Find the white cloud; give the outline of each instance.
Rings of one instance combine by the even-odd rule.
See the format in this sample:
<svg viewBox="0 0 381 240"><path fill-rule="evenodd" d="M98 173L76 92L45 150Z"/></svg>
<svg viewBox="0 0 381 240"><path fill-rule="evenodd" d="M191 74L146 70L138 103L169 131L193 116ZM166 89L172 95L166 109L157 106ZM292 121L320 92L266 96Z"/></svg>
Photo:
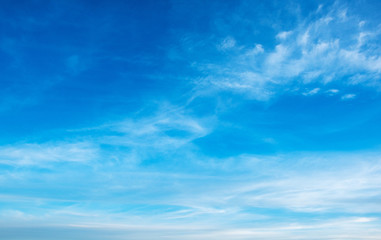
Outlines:
<svg viewBox="0 0 381 240"><path fill-rule="evenodd" d="M246 51L246 56L254 56L261 53L264 53L264 49L262 45L260 44L255 44L255 47Z"/></svg>
<svg viewBox="0 0 381 240"><path fill-rule="evenodd" d="M381 48L373 43L380 38L380 31L370 26L366 28L365 21L356 16L353 11L342 7L338 4L334 4L328 11L321 6L314 16L298 22L293 30L279 32L273 37L279 41L273 50L264 49L258 43L255 48L243 45L233 54L223 61L203 63L199 62L193 65L205 76L195 81L196 87L199 91L208 94L213 90L218 91L222 90L236 92L261 101L265 101L280 92L289 84L305 85L313 83L323 90L328 85L332 83L344 85L359 85L377 87L373 89L381 89ZM223 46L229 48L235 46L235 42L228 38L223 41Z"/></svg>
<svg viewBox="0 0 381 240"><path fill-rule="evenodd" d="M166 105L159 108L156 113L150 116L133 119L128 119L105 126L108 128L119 133L119 136L109 138L107 139L117 144L125 144L129 146L152 147L163 148L163 149L180 147L190 142L195 139L205 136L210 132L210 125L211 119L201 119L187 115L184 109Z"/></svg>
<svg viewBox="0 0 381 240"><path fill-rule="evenodd" d="M23 222L23 226L12 225L7 222L2 224L0 228L0 237L5 239L25 236L25 232L29 233L29 229L38 229L42 231L34 231L30 233L42 240L47 240L55 236L55 239L75 239L80 233L81 239L108 239L113 240L129 238L140 240L157 239L162 240L177 239L196 240L194 239L231 240L247 240L255 238L264 239L339 239L347 240L354 239L379 239L381 235L379 228L380 220L375 220L372 222L356 222L356 218L349 218L336 218L324 221L325 220L313 219L310 223L302 222L296 222L292 220L282 223L274 224L268 223L260 225L255 221L249 226L235 226L227 225L219 226L215 223L203 224L175 223L171 224L161 223L133 223L105 222L89 221L85 223L57 224L51 224L44 222L31 223Z"/></svg>
<svg viewBox="0 0 381 240"><path fill-rule="evenodd" d="M296 212L304 212L315 213L319 212L332 213L337 212L355 214L381 213L381 207L377 204L381 191L379 187L381 183L381 165L380 158L375 154L362 153L356 154L340 153L323 156L322 154L306 153L306 155L293 156L289 155L279 157L246 157L227 159L217 159L208 163L208 159L203 159L202 163L204 167L211 167L216 173L217 169L223 172L223 180L217 176L207 179L211 186L202 185L182 186L183 189L189 189L189 191L171 199L163 200L168 204L174 204L193 209L217 209L216 213L202 212L198 214L218 217L219 214L241 217L239 213L251 208L270 209L285 209ZM287 167L281 163L287 159Z"/></svg>
<svg viewBox="0 0 381 240"><path fill-rule="evenodd" d="M325 92L328 93L330 95L334 95L340 92L339 91L338 89L330 89Z"/></svg>
<svg viewBox="0 0 381 240"><path fill-rule="evenodd" d="M177 236L185 233L173 233L174 229L191 228L204 238L210 236L220 239L250 239L255 236L260 236L266 239L274 239L274 234L281 239L309 238L313 231L315 239L318 232L322 239L331 239L338 234L347 234L348 229L352 229L351 237L373 232L373 226L379 225L379 219L368 215L381 213L378 200L381 195L381 161L379 153L314 153L313 152L272 156L237 156L226 159L219 158L211 159L196 153L191 164L191 171L187 174L181 172L139 168L128 171L122 165L110 169L104 159L95 166L91 178L96 178L97 186L93 193L90 189L82 190L81 195L85 195L85 200L77 199L74 205L66 206L71 196L65 196L66 200L64 205L50 209L49 204L60 200L46 198L15 196L0 196L3 202L21 201L29 204L28 209L23 211L17 208L0 213L7 222L25 226L25 223L42 224L54 219L56 224L69 223L76 226L106 228L138 229L139 224L163 230L166 235ZM333 217L317 218L307 223L303 220L290 219L288 215L275 215L271 212L276 209L313 214L332 213ZM75 189L83 187L89 175L83 175L80 169L69 168L72 174L69 180L66 172L61 177L63 182L71 181L76 182ZM159 131L154 127L147 130L134 132L137 136L155 134ZM57 176L53 179L42 175L41 180L49 179L51 186L61 189ZM148 121L160 125L163 121L167 124L172 121L166 120L158 113L158 118ZM271 224L272 220L285 217L283 223ZM345 213L350 217L336 218L334 213ZM39 209L39 217L29 210L32 205L34 209ZM39 190L44 196L48 194L42 185ZM133 131L131 127L122 129L121 133ZM1 183L18 182L13 178ZM192 131L199 131L192 122ZM149 146L141 151L151 151ZM175 111L182 116L177 119L188 116ZM92 204L86 203L88 198L92 200ZM245 226L255 221L256 225ZM185 161L182 152L181 161ZM256 209L262 209L260 214Z"/></svg>
<svg viewBox="0 0 381 240"><path fill-rule="evenodd" d="M342 96L341 99L344 100L348 100L352 99L356 97L356 94L346 94Z"/></svg>
<svg viewBox="0 0 381 240"><path fill-rule="evenodd" d="M278 69L282 67L282 63L289 57L290 53L288 47L281 44L280 44L275 47L275 51L267 56L266 62L266 66L271 69L268 69L269 72L273 72L274 70L274 68L279 68ZM280 71L276 73L280 74Z"/></svg>
<svg viewBox="0 0 381 240"><path fill-rule="evenodd" d="M96 159L98 150L96 146L90 143L84 142L80 142L68 143L65 142L61 143L54 143L32 144L19 144L8 146L4 146L0 147L0 164L13 165L15 166L20 165L43 165L56 162L87 162Z"/></svg>
<svg viewBox="0 0 381 240"><path fill-rule="evenodd" d="M315 88L306 92L302 93L304 96L311 96L317 94L320 90L320 88Z"/></svg>
<svg viewBox="0 0 381 240"><path fill-rule="evenodd" d="M224 39L218 46L219 49L222 50L226 50L234 48L236 45L236 41L235 39L231 37L228 37Z"/></svg>
<svg viewBox="0 0 381 240"><path fill-rule="evenodd" d="M278 39L283 40L285 39L293 33L290 31L284 31L279 33L276 35L277 40Z"/></svg>
<svg viewBox="0 0 381 240"><path fill-rule="evenodd" d="M354 219L354 222L366 223L369 222L377 221L379 219L377 218L361 217Z"/></svg>
<svg viewBox="0 0 381 240"><path fill-rule="evenodd" d="M182 149L184 159L191 154L195 147L192 143L193 140L203 137L210 133L213 126L213 119L209 118L200 118L194 117L187 113L183 108L173 106L166 104L162 104L153 113L146 116L137 116L91 128L81 129L74 130L80 135L83 134L84 141L79 141L71 140L59 142L27 143L19 143L10 145L0 146L0 164L15 166L37 166L50 167L58 163L83 163L102 164L97 161L101 159L106 164L124 164L132 167L147 159L160 156L171 159L175 155L177 150ZM104 147L106 144L110 149Z"/></svg>

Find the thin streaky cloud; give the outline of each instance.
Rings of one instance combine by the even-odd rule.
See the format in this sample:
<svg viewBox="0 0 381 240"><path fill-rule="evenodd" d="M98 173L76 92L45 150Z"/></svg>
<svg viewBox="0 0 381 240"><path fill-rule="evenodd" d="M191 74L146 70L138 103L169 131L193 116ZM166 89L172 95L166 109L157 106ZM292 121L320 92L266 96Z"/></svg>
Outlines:
<svg viewBox="0 0 381 240"><path fill-rule="evenodd" d="M266 49L254 52L264 54L260 56L253 55L250 46L236 44L236 40L230 36L222 42L229 43L229 49L235 49L221 65L221 60L192 64L204 76L202 80L197 79L195 83L205 95L210 88L220 91L233 91L255 99L265 101L278 94L282 94L281 88L290 84L296 83L302 86L314 83L322 86L333 83L349 75L349 79L341 84L348 85L361 85L379 88L378 83L381 59L380 49L371 42L379 38L379 32L377 28L370 28L366 30L357 27L363 21L354 14L337 4L330 10L325 9L324 15L320 11L306 20L298 22L294 29L277 33L274 37L278 43L273 49ZM350 31L339 30L344 27L352 26ZM255 46L261 46L261 42L257 42Z"/></svg>
<svg viewBox="0 0 381 240"><path fill-rule="evenodd" d="M381 63L379 2L368 0L358 2L339 0L334 2L290 1L144 1L129 1L25 2L5 1L0 9L0 115L0 239L20 240L155 239L217 240L270 239L352 240L381 239L381 157L380 96Z"/></svg>

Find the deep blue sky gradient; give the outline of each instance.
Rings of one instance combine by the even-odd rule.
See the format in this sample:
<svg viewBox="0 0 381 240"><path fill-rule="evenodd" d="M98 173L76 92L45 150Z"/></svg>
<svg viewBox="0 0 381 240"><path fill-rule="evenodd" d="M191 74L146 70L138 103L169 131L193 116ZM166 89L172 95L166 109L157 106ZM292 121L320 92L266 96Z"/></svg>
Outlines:
<svg viewBox="0 0 381 240"><path fill-rule="evenodd" d="M356 239L381 238L381 150L381 3L377 1L184 1L180 0L162 1L4 1L0 2L0 238L13 240L48 239L294 239Z"/></svg>

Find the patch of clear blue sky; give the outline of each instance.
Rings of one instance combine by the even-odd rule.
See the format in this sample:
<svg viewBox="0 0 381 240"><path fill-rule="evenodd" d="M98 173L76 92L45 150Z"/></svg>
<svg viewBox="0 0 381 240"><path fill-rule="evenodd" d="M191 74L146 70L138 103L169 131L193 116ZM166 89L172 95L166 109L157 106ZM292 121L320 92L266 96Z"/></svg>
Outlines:
<svg viewBox="0 0 381 240"><path fill-rule="evenodd" d="M381 165L380 151L381 119L381 50L380 46L381 6L379 1L133 1L4 1L0 2L0 239L51 239L60 236L66 239L213 239L327 239L359 239L369 237L381 237L380 227Z"/></svg>

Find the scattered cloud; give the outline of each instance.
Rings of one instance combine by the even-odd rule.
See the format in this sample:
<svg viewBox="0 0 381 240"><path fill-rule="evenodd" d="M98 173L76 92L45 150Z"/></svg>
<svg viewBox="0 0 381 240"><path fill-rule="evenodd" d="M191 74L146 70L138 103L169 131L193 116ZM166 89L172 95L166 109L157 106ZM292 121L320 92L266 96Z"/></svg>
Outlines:
<svg viewBox="0 0 381 240"><path fill-rule="evenodd" d="M213 119L207 118L199 118L188 115L184 109L180 107L169 106L164 104L156 110L156 113L145 116L130 118L102 125L96 127L76 130L75 132L84 134L83 138L88 139L85 141L77 142L69 140L65 142L26 143L0 146L0 164L16 166L45 165L60 162L78 162L83 163L103 158L106 163L108 159L114 159L135 164L159 154L169 155L179 149L189 152L193 146L191 141L206 136L211 131L213 124ZM109 145L111 149L104 148L103 145ZM121 151L117 149L123 147Z"/></svg>
<svg viewBox="0 0 381 240"><path fill-rule="evenodd" d="M293 33L290 31L285 31L278 33L276 36L276 38L280 40L284 40Z"/></svg>
<svg viewBox="0 0 381 240"><path fill-rule="evenodd" d="M220 45L218 45L218 48L223 51L224 50L226 50L234 48L236 46L236 42L234 38L230 37L225 38L223 41L222 41Z"/></svg>
<svg viewBox="0 0 381 240"><path fill-rule="evenodd" d="M181 150L183 154L183 159L187 158L187 155L191 154L195 147L192 142L196 139L201 138L209 134L213 127L213 119L209 118L198 118L187 113L183 108L166 105L162 105L152 114L145 116L124 119L124 120L108 124L100 127L100 131L104 131L107 133L97 140L100 144L107 144L126 148L121 158L133 163L138 164L143 161L158 157L170 160Z"/></svg>
<svg viewBox="0 0 381 240"><path fill-rule="evenodd" d="M312 16L302 21L299 21L293 29L286 31L280 31L273 38L277 40L277 45L272 49L264 49L261 43L256 43L254 48L247 45L241 45L239 49L235 48L236 40L232 37L226 38L217 48L222 49L230 49L234 47L235 51L223 60L214 61L212 57L208 62L203 61L192 64L204 76L195 81L197 90L207 94L213 90L220 91L230 91L242 94L260 101L265 101L278 94L282 94L289 84L304 86L312 83L319 88L325 88L332 83L346 86L351 85L371 86L380 89L381 67L381 48L374 44L380 37L380 30L365 26L365 20L361 19L352 12L338 4L334 4L330 9L324 6Z"/></svg>
<svg viewBox="0 0 381 240"><path fill-rule="evenodd" d="M249 238L256 236L263 236L273 240L274 235L270 234L276 227L278 237L282 237L309 236L310 231L320 231L323 237L343 234L346 227L351 226L362 231L369 230L369 225L378 223L380 219L366 215L381 213L378 200L381 195L381 162L378 153L312 153L259 156L244 155L227 158L213 158L205 156L192 147L192 140L205 136L211 130L207 120L195 118L181 108L166 105L151 115L132 118L91 129L83 130L88 133L93 142L29 144L1 147L0 152L1 164L16 166L28 166L42 164L59 164L61 170L64 174L52 178L45 174L40 175L41 180L51 182L37 187L34 179L30 178L26 186L34 186L35 191L25 192L25 196L7 197L2 196L2 202L9 204L16 199L22 199L30 205L26 210L17 205L12 211L0 211L4 219L12 219L19 224L21 220L27 223L55 219L59 225L60 221L79 225L96 224L100 221L111 225L129 222L134 230L138 221L143 225L153 226L160 223L168 226L164 232L171 232L176 224L197 228L201 225L216 229L213 233L217 240L226 235L228 240L238 236ZM289 219L287 215L282 221L292 223L274 226L270 222L283 216L274 215L272 211L289 211L299 214L332 214L333 216L317 222L306 224L303 220ZM64 192L66 188L61 182L73 181L77 183L75 187L81 189L81 197L65 196L64 206L51 208L58 200L49 197L52 186ZM123 162L115 166L110 165L110 153L120 156L133 148L137 162L133 170L126 168ZM154 156L157 160L164 151L167 164L174 165L170 170L164 168L146 168L138 163ZM83 174L81 169L67 168L66 162L92 162L92 173ZM259 218L268 223L257 225L256 230L248 230L242 224ZM12 181L15 187L23 180L14 176L1 179L0 184L7 185ZM98 184L96 189L86 189L89 178ZM334 218L336 212L354 216L343 219ZM126 146L121 151L114 147L110 152L101 145L106 145L115 147ZM36 218L36 214L30 209L37 209L40 215ZM25 172L18 170L19 174L29 174L31 170ZM180 167L176 169L175 162L182 162ZM230 227L228 232L222 230L225 225ZM156 213L147 218L147 211ZM176 149L181 149L181 155L176 155ZM99 211L92 212L95 203ZM336 232L327 231L335 226ZM183 170L184 166L189 167L189 171ZM273 143L273 138L265 140ZM66 179L70 172L70 180ZM96 202L91 204L88 199ZM133 155L127 154L127 159ZM51 197L56 195L53 191Z"/></svg>
<svg viewBox="0 0 381 240"><path fill-rule="evenodd" d="M25 238L31 231L35 239L75 239L80 236L84 239L251 239L381 239L380 223L381 215L381 155L379 150L358 152L351 149L346 152L280 152L296 142L290 137L300 129L301 140L312 141L312 135L319 135L321 142L329 134L347 133L377 117L374 108L364 109L364 118L358 117L343 125L341 121L353 116L340 108L345 102L364 95L353 86L372 87L378 92L380 86L381 64L380 31L345 7L335 4L331 6L319 5L317 11L302 20L297 18L295 26L282 28L267 19L269 38L257 35L250 36L241 28L236 26L207 37L188 34L181 39L182 48L180 53L172 48L171 60L191 65L197 74L188 74L186 80L192 79L191 90L186 93L195 95L185 101L171 98L189 85L176 88L172 95L162 97L178 105L160 102L152 107L152 103L136 112L113 116L112 120L88 128L69 130L51 130L65 132L60 141L22 142L0 146L0 239ZM68 78L87 70L90 62L83 51L76 54L67 53L61 60ZM242 101L242 96L259 101L266 101L289 91L305 100L300 106L293 97L275 105ZM119 68L133 69L129 56L137 49L127 45L125 49L115 49L129 54L114 58L124 64L112 67L119 74ZM221 102L246 102L238 107L217 115L214 96ZM272 154L248 155L249 148L260 148L264 145L274 147ZM146 87L145 83L118 84L104 91L116 92L123 87ZM97 90L103 91L101 78L85 99L99 97ZM110 49L103 60L112 59L114 42L106 42L104 49ZM305 104L321 96L326 96L323 103L313 108ZM249 15L237 14L235 22L251 22ZM206 95L214 101L191 102L199 95ZM148 104L154 97L142 100L136 97L137 104ZM340 102L332 108L325 108L327 101ZM309 126L306 132L296 119L300 119ZM72 84L80 78L63 84L69 89L76 86ZM220 153L232 150L228 157L218 157ZM41 82L35 89L51 88ZM305 144L314 149L322 142ZM152 76L165 83L165 76ZM10 84L10 102L15 85ZM230 146L233 141L246 146ZM218 93L235 93L237 97ZM74 102L61 104L69 108ZM15 46L10 42L0 47ZM129 75L139 74L144 67ZM123 92L126 98L136 98ZM54 107L54 103L40 106ZM142 98L155 94L148 92ZM118 104L116 114L122 111ZM217 20L209 24L222 24ZM285 139L292 142L284 145ZM114 46L125 46L119 42ZM67 90L57 92L68 94ZM10 110L13 104L6 104Z"/></svg>
<svg viewBox="0 0 381 240"><path fill-rule="evenodd" d="M315 88L306 92L302 93L304 96L311 96L317 94L320 90L320 88Z"/></svg>
<svg viewBox="0 0 381 240"><path fill-rule="evenodd" d="M131 223L95 222L64 224L54 224L42 223L37 224L25 223L25 227L13 226L8 223L3 224L0 233L0 237L6 238L18 236L22 236L33 229L34 236L38 236L41 240L51 239L51 236L56 236L57 240L72 239L79 235L84 239L122 239L132 237L139 240L146 240L154 238L166 240L173 239L214 239L212 240L223 239L246 240L255 238L266 239L317 239L331 239L335 238L346 239L376 239L381 236L381 232L378 227L380 221L376 218L366 222L361 222L362 217L347 217L345 218L334 218L327 220L313 219L309 223L303 222L296 222L292 220L288 222L275 224L267 223L262 226L258 226L255 222L249 227L239 226L218 226L212 222L208 225L176 223L172 224L158 223L145 224Z"/></svg>
<svg viewBox="0 0 381 240"><path fill-rule="evenodd" d="M330 89L326 91L327 94L333 96L331 95L335 95L339 93L340 91L337 89Z"/></svg>
<svg viewBox="0 0 381 240"><path fill-rule="evenodd" d="M341 99L342 100L348 100L352 99L356 97L356 94L346 94L342 96Z"/></svg>
<svg viewBox="0 0 381 240"><path fill-rule="evenodd" d="M15 166L19 166L40 165L51 164L55 162L87 162L96 159L97 155L97 147L91 143L85 142L80 142L68 143L65 142L61 143L54 143L32 144L19 144L7 146L0 146L0 164L3 164Z"/></svg>

